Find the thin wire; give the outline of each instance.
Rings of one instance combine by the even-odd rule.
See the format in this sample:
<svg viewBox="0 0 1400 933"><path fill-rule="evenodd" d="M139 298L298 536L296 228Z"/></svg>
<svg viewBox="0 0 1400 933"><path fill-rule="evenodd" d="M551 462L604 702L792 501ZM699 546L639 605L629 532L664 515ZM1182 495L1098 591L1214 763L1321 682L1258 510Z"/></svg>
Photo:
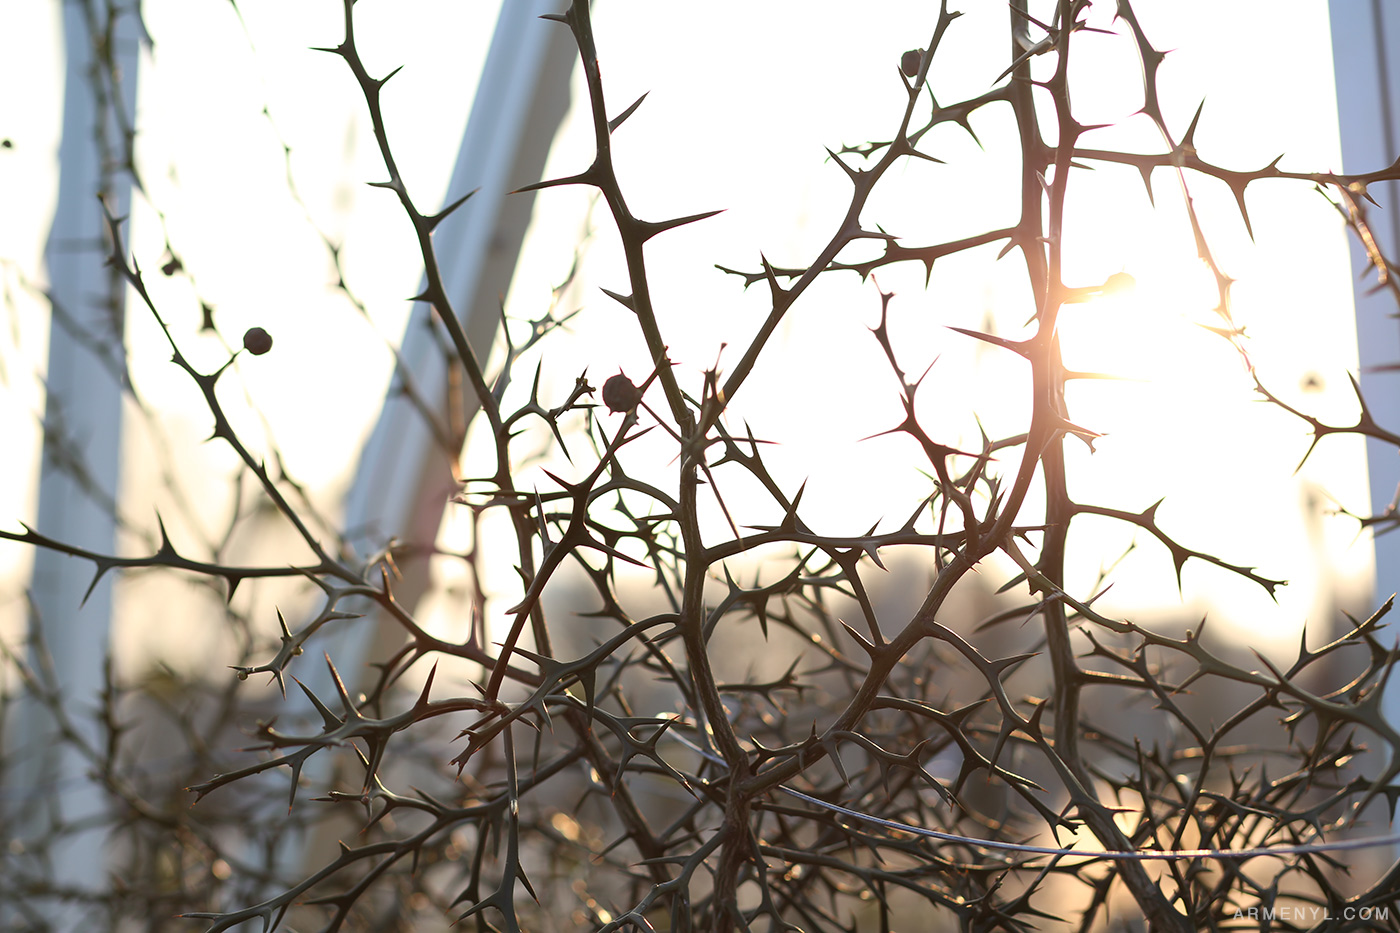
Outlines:
<svg viewBox="0 0 1400 933"><path fill-rule="evenodd" d="M1153 861L1197 859L1246 859L1362 849L1400 844L1400 832L1382 836L1373 836L1328 842L1233 849L1107 850L1097 850L1033 845L992 840L950 833L886 819L826 801L779 784L777 789L797 799L846 816L886 828L947 842L959 843L985 849L1059 857L1079 857L1090 859ZM669 735L713 763L724 765L725 761L674 731Z"/></svg>
<svg viewBox="0 0 1400 933"><path fill-rule="evenodd" d="M1305 844L1270 846L1230 850L1212 849L1140 850L1095 850L1031 845L982 839L944 832L885 819L827 802L779 784L779 789L794 797L853 818L911 834L990 849L1062 857L1069 856L1123 861L1128 860L1240 859L1270 856L1294 855L1328 851L1339 851L1400 844L1400 833L1340 841Z"/></svg>

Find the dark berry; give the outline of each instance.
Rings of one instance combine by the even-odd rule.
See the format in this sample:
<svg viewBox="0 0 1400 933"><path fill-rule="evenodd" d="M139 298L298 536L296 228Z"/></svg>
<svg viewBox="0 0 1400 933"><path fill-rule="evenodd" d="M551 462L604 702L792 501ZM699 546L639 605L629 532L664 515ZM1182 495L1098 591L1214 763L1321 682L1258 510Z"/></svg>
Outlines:
<svg viewBox="0 0 1400 933"><path fill-rule="evenodd" d="M602 388L602 399L611 412L624 412L635 408L641 399L641 393L637 386L623 374L619 373L606 380Z"/></svg>
<svg viewBox="0 0 1400 933"><path fill-rule="evenodd" d="M260 356L270 351L273 341L269 333L261 327L252 327L245 332L243 339L243 345L251 354Z"/></svg>

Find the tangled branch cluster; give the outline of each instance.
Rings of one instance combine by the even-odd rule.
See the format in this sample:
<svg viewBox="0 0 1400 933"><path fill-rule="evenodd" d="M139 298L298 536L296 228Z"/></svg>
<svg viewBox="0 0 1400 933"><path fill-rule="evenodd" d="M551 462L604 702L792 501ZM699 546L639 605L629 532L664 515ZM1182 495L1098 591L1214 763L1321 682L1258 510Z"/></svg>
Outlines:
<svg viewBox="0 0 1400 933"><path fill-rule="evenodd" d="M324 930L411 928L449 919L487 929L691 930L1034 929L1068 917L1079 930L1140 918L1154 931L1227 928L1243 911L1306 906L1330 929L1396 929L1397 872L1344 882L1348 825L1377 798L1394 810L1400 734L1381 712L1381 688L1398 655L1380 629L1391 604L1285 665L1242 666L1195 630L1172 636L1096 610L1097 593L1066 589L1067 538L1082 515L1125 522L1166 546L1178 576L1189 561L1210 563L1271 592L1283 582L1175 540L1158 524L1155 505L1138 512L1070 495L1064 445L1097 437L1065 404L1067 383L1097 376L1065 367L1056 326L1063 308L1115 285L1071 286L1062 277L1066 201L1077 169L1103 162L1137 167L1145 184L1203 176L1228 185L1248 226L1244 190L1259 179L1293 179L1332 191L1388 288L1394 279L1366 220L1366 185L1400 178L1400 165L1360 175L1229 170L1204 161L1195 148L1196 120L1178 136L1158 104L1161 61L1126 0L1117 12L1143 63L1144 109L1164 141L1156 155L1087 148L1070 100L1070 72L1087 1L1061 0L1047 23L1012 3L1009 66L983 95L948 105L934 100L928 71L959 26L944 2L930 38L898 64L907 105L889 140L829 152L852 186L847 212L808 264L723 270L767 294L768 311L732 365L690 373L668 357L667 324L653 302L646 243L711 213L648 221L632 213L614 163L613 139L642 101L620 110L606 95L587 1L578 0L550 26L572 31L588 91L596 154L586 169L530 187L587 186L601 195L623 246L629 281L606 293L630 312L653 364L647 373L578 377L564 398L545 399L538 372L524 402L505 390L522 355L562 323L549 313L492 369L469 341L446 289L430 235L466 198L433 215L416 206L396 166L375 78L360 59L352 0L344 2L344 40L332 48L361 87L388 178L419 240L430 303L481 413L473 442L491 447L491 473L465 480L454 508L469 511L477 537L460 560L473 571L471 635L460 642L434 635L394 594L394 561L433 551L433 542L387 542L376 561L351 561L282 470L268 468L242 441L215 390L229 365L203 373L182 352L111 219L112 259L169 339L174 361L202 392L215 428L310 555L297 566L236 564L185 555L163 532L144 557L93 553L29 529L3 537L92 561L96 581L109 571L160 567L223 582L227 602L249 581L302 576L318 589L320 611L301 625L282 619L272 647L243 619L245 655L189 709L167 711L197 752L184 772L198 807L157 800L121 772L120 685L105 694L113 746L92 751L131 852L174 846L163 869L132 873L99 902L115 917L179 912L217 930L319 923ZM874 338L899 387L903 418L889 429L918 443L931 490L899 526L824 534L804 521L801 489L784 488L763 457L767 440L728 419L782 325L821 277L939 260L990 245L1024 266L1031 324L1021 340L960 328L1030 369L1029 419L1021 431L964 451L926 429L924 395L891 328L896 296L879 290ZM931 132L992 108L1009 108L1019 133L1020 216L998 228L950 242L910 245L863 220L871 194L906 160L936 161ZM287 681L314 660L323 627L355 623L367 605L403 638L361 694L329 658L334 696ZM260 757L233 768L206 738L240 724L239 690L257 673L310 700L320 722L311 732L280 728L270 715L253 727ZM930 578L916 610L892 620L872 580L894 548L921 554ZM358 833L315 866L277 864L287 838L343 813L356 817ZM542 424L573 466L546 490L523 486L520 435ZM487 614L478 574L484 553L511 549L519 596L499 618ZM1187 196L1194 239L1218 286L1219 335L1245 352L1229 289ZM1316 438L1348 432L1400 444L1364 407L1355 425L1331 425L1289 405L1256 379L1262 398L1305 421ZM742 473L782 518L756 525L723 490ZM965 622L976 574L992 574L1015 566L981 616ZM666 435L674 458L660 481L632 444L645 435ZM563 620L545 604L573 572L592 584ZM53 895L11 860L2 886L14 900ZM312 801L297 792L310 762L335 759L331 786ZM785 659L779 674L735 676L734 650ZM474 693L443 691L440 665L458 663L480 674ZM738 580L732 566L783 552L783 571ZM578 614L598 620L592 648L562 633ZM642 566L654 585L642 594L619 584L623 566ZM718 536L700 518L716 506L727 521ZM1397 521L1392 508L1360 522L1387 529ZM43 670L25 667L33 692L47 695ZM873 241L877 253L848 259L857 241ZM248 350L267 353L266 333L248 335ZM287 814L266 807L270 793L287 796ZM291 773L290 789L259 776ZM256 829L238 813L269 813Z"/></svg>

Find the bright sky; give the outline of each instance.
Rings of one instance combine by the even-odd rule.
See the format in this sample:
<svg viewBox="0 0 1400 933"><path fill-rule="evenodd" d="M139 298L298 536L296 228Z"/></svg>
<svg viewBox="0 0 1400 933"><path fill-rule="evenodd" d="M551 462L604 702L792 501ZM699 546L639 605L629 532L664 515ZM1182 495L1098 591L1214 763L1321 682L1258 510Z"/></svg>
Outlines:
<svg viewBox="0 0 1400 933"><path fill-rule="evenodd" d="M390 374L383 340L400 334L420 268L393 195L363 185L383 176L357 89L341 61L309 50L341 39L340 3L241 2L247 36L229 5L146 0L156 58L141 78L141 159L147 182L194 281L153 276L154 294L196 365L212 369L227 356L214 340L196 335L198 297L211 303L230 341L255 324L274 332L276 352L238 365L240 380L295 474L331 502L345 486ZM1188 567L1183 594L1192 611L1241 627L1254 643L1294 644L1303 619L1327 617L1334 586L1349 610L1369 612L1370 548L1349 520L1328 518L1324 489L1358 513L1367 510L1364 451L1349 439L1329 439L1295 477L1291 472L1307 446L1306 426L1258 406L1237 355L1195 323L1212 323L1213 293L1195 256L1174 179L1159 171L1154 212L1133 169L1077 175L1067 277L1088 286L1124 270L1139 282L1135 294L1067 310L1063 325L1068 363L1147 380L1075 386L1074 419L1108 436L1071 460L1077 489L1101 504L1140 511L1165 494L1161 522L1184 543L1291 581L1275 606L1263 592L1208 568ZM822 149L890 135L904 101L894 73L902 51L927 44L934 15L928 2L881 3L878 16L827 15L821 4L599 0L595 21L612 110L651 93L617 138L619 169L635 212L654 219L725 207L726 213L648 246L666 337L691 386L719 355L722 367L763 308L761 290L745 295L714 264L754 268L760 251L781 265L812 258L844 208L848 185ZM897 392L866 329L879 315L875 289L843 275L806 297L731 412L785 445L766 455L792 487L809 477L803 517L820 529L861 531L879 518L899 523L927 489L900 438L857 441L898 421ZM1180 135L1203 97L1207 100L1196 140L1205 159L1250 169L1286 152L1285 169L1339 169L1330 39L1313 3L1216 3L1205 30L1177 2L1140 0L1138 13L1157 48L1174 49L1161 73L1167 119ZM1248 194L1256 241L1251 243L1223 186L1194 178L1193 194L1222 267L1237 279L1235 308L1264 381L1312 411L1345 419L1353 412L1345 371L1356 366L1346 245L1335 211L1307 185L1255 185ZM39 374L47 358L42 309L18 287L20 274L36 280L54 194L61 76L57 0L0 8L0 65L27 88L0 101L0 131L15 147L0 152L0 250L9 297L0 336L0 431L21 440L0 470L0 517L32 519ZM945 329L993 320L1008 334L1029 314L1016 257L995 265L995 248L939 264L925 293L922 267L878 273L894 304L904 369L916 373L938 358L924 390L961 403L931 408L924 423L936 436L976 438L975 410L991 433L1018 431L1023 374L1013 362ZM493 3L369 1L355 8L370 72L407 65L385 91L390 132L411 190L427 206L444 192L494 18ZM916 244L977 232L1014 218L1014 189L964 180L1014 178L1016 153L1005 108L974 120L985 152L957 129L940 128L931 145L951 167L914 165L895 171L865 217ZM546 351L554 391L587 367L595 385L615 370L646 371L640 340L616 338L623 313L597 290L623 282L610 233L590 247L585 275L567 300L583 308L573 339ZM1103 60L1102 73L1079 72L1073 94L1081 123L1122 123L1083 142L1161 151L1135 86L1119 76L1136 73L1126 37L1082 36ZM229 469L227 453L198 445L208 420L189 381L168 362L148 315L133 305L128 332L139 390L169 406L168 426L189 471ZM539 196L536 228L507 307L516 317L536 317L568 262L588 202L568 188ZM1005 3L968 0L932 79L944 102L982 92L1002 69ZM1118 573L1119 609L1180 606L1166 551L1146 541ZM345 245L349 281L372 312L368 323L334 292L318 228ZM1101 538L1080 537L1079 583L1085 587L1133 538L1108 527ZM569 121L548 171L578 171L589 159L587 128ZM131 246L148 270L161 264L162 242L146 205L138 205ZM0 632L14 632L27 555L2 549L9 614ZM292 173L307 208L290 198L279 138L292 146ZM249 410L238 423L265 450L260 421ZM1111 29L1112 3L1101 2L1092 23ZM126 484L141 482L131 454Z"/></svg>

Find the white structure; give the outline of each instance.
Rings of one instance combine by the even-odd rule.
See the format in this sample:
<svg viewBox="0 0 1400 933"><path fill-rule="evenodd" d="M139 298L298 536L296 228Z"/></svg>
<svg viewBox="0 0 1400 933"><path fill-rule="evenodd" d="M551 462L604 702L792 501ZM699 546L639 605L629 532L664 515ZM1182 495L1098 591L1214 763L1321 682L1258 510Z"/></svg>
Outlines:
<svg viewBox="0 0 1400 933"><path fill-rule="evenodd" d="M569 29L539 20L539 15L568 7L557 0L510 0L503 4L448 189L447 203L473 190L477 193L433 234L447 293L478 356L484 363L500 322L500 297L509 287L534 202L534 192L508 195L509 191L539 181L551 144L568 108L570 75L577 52ZM345 528L352 529L359 559L368 559L391 539L421 544L435 542L447 503L458 486L448 457L413 404L392 386L365 448L346 505ZM425 302L415 303L400 348L400 359L439 424L448 424L448 370L441 350L428 328L432 311ZM365 665L399 647L403 631L392 620L375 618L318 638L318 653L328 652L352 690L357 678L372 673ZM395 599L411 612L430 582L425 557L403 566L405 578L394 583ZM323 699L335 696L328 669L320 663L299 667L297 677ZM283 864L315 858L323 847L333 857L335 837L310 841L310 850L282 853ZM312 759L303 777L316 786L328 774L329 755ZM459 412L468 422L480 406L470 386L465 384ZM314 720L314 713L298 691L288 701Z"/></svg>
<svg viewBox="0 0 1400 933"><path fill-rule="evenodd" d="M1370 172L1392 164L1400 154L1400 8L1375 0L1335 0L1329 5L1344 172ZM1361 386L1372 414L1381 425L1392 431L1400 429L1400 328L1395 299L1389 291L1376 291L1377 270L1366 270L1367 257L1354 237L1351 246L1355 274L1356 318L1361 369ZM1394 501L1400 481L1400 452L1378 441L1367 440L1372 510L1377 514ZM1370 206L1370 218L1383 251L1393 260L1400 248L1400 192L1395 181L1370 185L1368 193L1380 206ZM1376 538L1376 603L1400 590L1400 531ZM1391 719L1400 721L1400 691L1392 684L1389 697ZM1388 619L1392 632L1400 620Z"/></svg>
<svg viewBox="0 0 1400 933"><path fill-rule="evenodd" d="M125 129L133 125L141 29L135 18L107 3L62 5L66 55L63 133L58 200L45 254L55 319L64 316L70 325L50 328L44 450L36 524L55 539L103 553L114 552L121 443L125 282L119 270L105 267L108 239L98 192L106 188L106 206L113 216L124 217L129 208L131 180L118 161L128 150ZM33 614L51 650L55 686L64 700L67 721L60 724L45 710L26 705L18 729L20 746L26 750L14 797L6 800L4 817L13 821L16 842L42 843L54 821L69 825L102 815L105 791L89 774L92 764L73 742L59 742L59 734L70 728L91 748L101 750L101 737L91 716L92 701L103 688L111 603L111 578L103 578L80 608L79 601L92 580L93 565L52 551L36 549L31 589ZM97 890L105 885L103 854L104 828L62 834L48 852L57 886ZM76 929L84 913L81 905L57 902L48 906L47 918L55 929ZM108 15L115 23L110 61L101 59L96 46ZM41 802L29 798L39 787L50 791Z"/></svg>

